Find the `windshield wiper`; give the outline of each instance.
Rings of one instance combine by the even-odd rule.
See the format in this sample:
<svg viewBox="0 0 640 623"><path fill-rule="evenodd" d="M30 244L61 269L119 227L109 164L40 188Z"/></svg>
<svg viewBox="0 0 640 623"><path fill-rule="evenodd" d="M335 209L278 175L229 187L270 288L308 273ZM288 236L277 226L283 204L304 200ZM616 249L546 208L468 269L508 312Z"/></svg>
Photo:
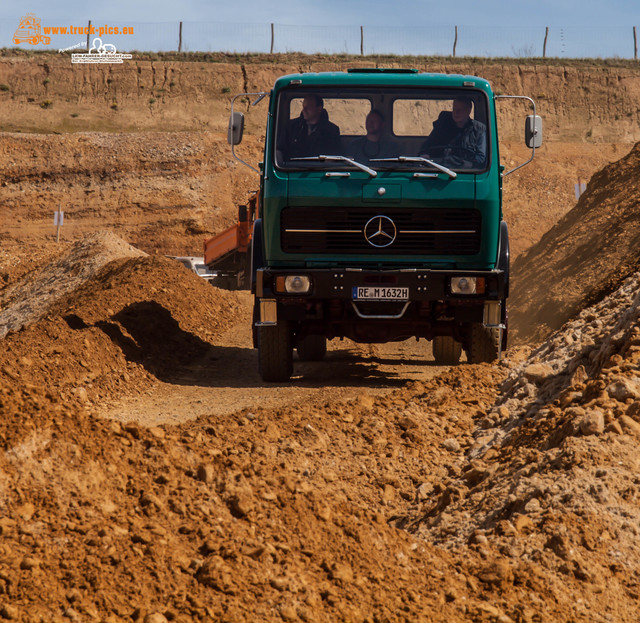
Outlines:
<svg viewBox="0 0 640 623"><path fill-rule="evenodd" d="M377 173L376 171L354 160L354 159L343 156L333 155L317 155L319 156L301 157L292 158L289 160L304 160L327 161L343 161L348 163L367 173L372 177L376 177Z"/></svg>
<svg viewBox="0 0 640 623"><path fill-rule="evenodd" d="M415 162L429 165L448 175L451 179L455 179L457 177L457 173L446 167L426 158L421 157L399 156L399 157L375 159L371 159L371 162Z"/></svg>

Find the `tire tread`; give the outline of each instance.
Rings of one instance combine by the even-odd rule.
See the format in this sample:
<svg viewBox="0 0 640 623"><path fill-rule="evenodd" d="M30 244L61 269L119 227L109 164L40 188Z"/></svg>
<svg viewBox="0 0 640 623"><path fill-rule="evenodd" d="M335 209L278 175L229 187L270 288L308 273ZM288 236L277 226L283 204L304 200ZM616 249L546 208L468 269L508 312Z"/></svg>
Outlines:
<svg viewBox="0 0 640 623"><path fill-rule="evenodd" d="M500 331L496 328L489 328L485 327L480 323L474 323L471 325L470 346L468 352L469 362L473 364L478 363L491 363L497 360L499 351Z"/></svg>
<svg viewBox="0 0 640 623"><path fill-rule="evenodd" d="M455 365L459 362L462 351L462 344L450 336L435 336L432 343L433 356L437 364L442 365Z"/></svg>
<svg viewBox="0 0 640 623"><path fill-rule="evenodd" d="M280 322L273 326L258 326L258 347L259 369L262 380L266 382L285 382L289 380L293 372L292 349L292 338L289 324L285 322Z"/></svg>

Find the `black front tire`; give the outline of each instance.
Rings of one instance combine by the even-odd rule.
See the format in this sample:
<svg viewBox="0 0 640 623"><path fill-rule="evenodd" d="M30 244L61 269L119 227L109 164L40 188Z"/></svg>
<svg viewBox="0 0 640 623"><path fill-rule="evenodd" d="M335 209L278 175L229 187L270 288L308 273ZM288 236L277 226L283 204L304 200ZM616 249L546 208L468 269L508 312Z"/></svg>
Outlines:
<svg viewBox="0 0 640 623"><path fill-rule="evenodd" d="M470 328L470 332L469 347L467 353L468 359L470 364L483 363L492 363L498 359L500 342L500 330L497 328L490 328L486 327L481 323L473 323Z"/></svg>
<svg viewBox="0 0 640 623"><path fill-rule="evenodd" d="M308 335L303 338L298 340L297 347L297 351L300 361L306 362L321 361L324 359L327 349L327 341L325 336L321 335Z"/></svg>
<svg viewBox="0 0 640 623"><path fill-rule="evenodd" d="M273 326L257 326L259 370L262 380L266 382L285 382L289 380L293 372L292 341L292 334L290 324L285 321L281 321Z"/></svg>
<svg viewBox="0 0 640 623"><path fill-rule="evenodd" d="M435 362L439 365L457 365L460 359L462 351L462 344L450 336L437 336L433 338L432 349Z"/></svg>

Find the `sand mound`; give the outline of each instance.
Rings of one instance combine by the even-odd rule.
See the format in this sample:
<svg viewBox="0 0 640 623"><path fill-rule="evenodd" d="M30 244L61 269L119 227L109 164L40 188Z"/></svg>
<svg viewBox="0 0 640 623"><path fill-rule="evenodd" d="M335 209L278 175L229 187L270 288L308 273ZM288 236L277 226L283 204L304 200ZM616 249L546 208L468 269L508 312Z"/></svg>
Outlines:
<svg viewBox="0 0 640 623"><path fill-rule="evenodd" d="M640 522L637 448L640 430L640 273L636 273L614 293L582 313L534 351L526 361L514 367L500 388L501 396L473 434L474 441L466 453L467 462L446 489L420 511L404 516L397 524L451 551L464 551L470 547L482 552L487 561L479 567L488 582L500 585L528 584L541 595L540 608L551 608L548 598L562 604L573 590L587 589L581 603L576 604L572 615L579 620L635 621L640 613L637 603L638 569L637 527ZM606 597L601 601L596 594L606 589Z"/></svg>
<svg viewBox="0 0 640 623"><path fill-rule="evenodd" d="M8 610L14 618L29 617L145 621L148 615L161 613L165 620L240 621L271 620L370 620L372 612L381 620L395 620L400 611L406 620L417 620L426 613L446 613L452 621L459 604L447 604L444 590L465 591L465 576L447 577L452 563L448 555L424 547L405 533L387 525L384 499L395 501L410 484L410 465L416 463L418 431L410 434L394 421L380 426L371 413L384 405L364 404L349 408L356 422L341 418L332 421L322 410L289 409L279 414L260 412L226 416L184 427L147 429L89 418L80 412L47 408L47 399L34 391L2 393L5 408L20 412L27 406L39 425L25 437L9 439L0 458L3 543L0 583L10 595ZM377 465L374 448L381 444L409 449L413 457L405 463L401 477ZM368 474L355 478L354 451ZM12 430L18 426L18 414L12 418ZM39 412L31 405L43 403Z"/></svg>
<svg viewBox="0 0 640 623"><path fill-rule="evenodd" d="M17 282L0 291L0 340L9 332L30 324L42 318L56 301L73 291L92 278L106 264L118 258L140 256L145 254L131 246L110 232L101 232L89 236L73 245L68 252L55 261L33 271Z"/></svg>
<svg viewBox="0 0 640 623"><path fill-rule="evenodd" d="M182 370L204 365L217 337L239 310L236 294L214 288L174 260L142 254L111 234L89 237L78 243L62 258L27 275L11 287L6 297L11 301L4 313L10 319L13 330L0 343L0 383L40 385L53 394L82 402L93 402L116 395L146 391L156 379L179 376Z"/></svg>
<svg viewBox="0 0 640 623"><path fill-rule="evenodd" d="M350 403L298 401L276 409L255 408L198 419L182 426L146 427L91 417L93 405L126 393L152 393L158 378L176 385L176 400L182 400L181 384L207 384L212 360L234 340L226 341L239 316L251 314L234 293L217 290L172 260L141 255L109 235L83 241L68 254L44 250L32 243L49 235L51 206L70 199L69 226L116 222L128 239L165 252L198 243L205 230L232 222L246 184L223 154L220 137L183 136L5 137L5 204L15 215L17 244L37 255L16 267L12 254L0 250L1 326L8 332L0 344L0 618L8 620L162 623L166 621L419 621L533 623L538 621L635 622L640 618L638 565L640 396L639 275L633 274L639 149L595 178L577 208L526 262L516 263L513 313L524 334L534 335L539 317L546 317L543 336L570 316L574 318L520 364L461 366L423 384L416 383L374 399L364 391ZM564 110L584 109L584 89L566 89L566 80L594 86L569 67L529 71L529 86L555 79L562 92L582 101ZM610 76L599 81L600 121L620 117L637 132L622 89L612 110ZM535 184L513 187L511 194L548 196L567 185L545 166ZM529 241L537 236L512 213L514 233ZM45 150L61 157L34 166L33 153ZM570 113L565 119L592 124L594 116ZM536 206L526 217L541 222L546 208ZM45 112L69 116L57 103ZM590 126L573 127L580 141ZM152 66L137 68L151 81ZM599 299L598 305L579 313L588 301ZM116 158L104 163L104 146ZM624 274L632 277L614 292Z"/></svg>
<svg viewBox="0 0 640 623"><path fill-rule="evenodd" d="M638 215L640 204L640 144L637 144L628 155L594 175L577 205L532 247L515 261L513 268L513 294L510 301L510 321L516 340L535 342L541 340L583 309L617 288L621 281L637 268L640 243L640 222Z"/></svg>

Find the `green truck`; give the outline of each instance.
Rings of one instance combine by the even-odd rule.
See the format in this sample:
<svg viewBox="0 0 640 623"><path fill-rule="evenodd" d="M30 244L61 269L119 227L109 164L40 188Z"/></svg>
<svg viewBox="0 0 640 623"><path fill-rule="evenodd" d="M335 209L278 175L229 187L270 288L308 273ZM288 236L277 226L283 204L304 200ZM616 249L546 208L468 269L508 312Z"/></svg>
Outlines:
<svg viewBox="0 0 640 623"><path fill-rule="evenodd" d="M531 160L542 139L542 122L530 97L495 95L486 79L473 76L423 73L405 69L353 69L343 72L293 74L278 78L270 93L241 94L256 96L255 104L269 96L264 158L256 170L261 178L246 274L255 297L253 321L254 346L258 348L260 374L266 382L287 382L293 373L293 349L301 361L320 361L326 353L327 339L344 338L367 344L423 338L432 342L435 362L445 365L457 364L464 349L468 363L491 362L499 358L507 343L507 299L509 292L509 241L502 209L502 181L508 173L500 163L495 101L505 97L525 99L534 112L525 118L525 142L531 149ZM228 137L233 149L242 139L244 116L232 108Z"/></svg>

